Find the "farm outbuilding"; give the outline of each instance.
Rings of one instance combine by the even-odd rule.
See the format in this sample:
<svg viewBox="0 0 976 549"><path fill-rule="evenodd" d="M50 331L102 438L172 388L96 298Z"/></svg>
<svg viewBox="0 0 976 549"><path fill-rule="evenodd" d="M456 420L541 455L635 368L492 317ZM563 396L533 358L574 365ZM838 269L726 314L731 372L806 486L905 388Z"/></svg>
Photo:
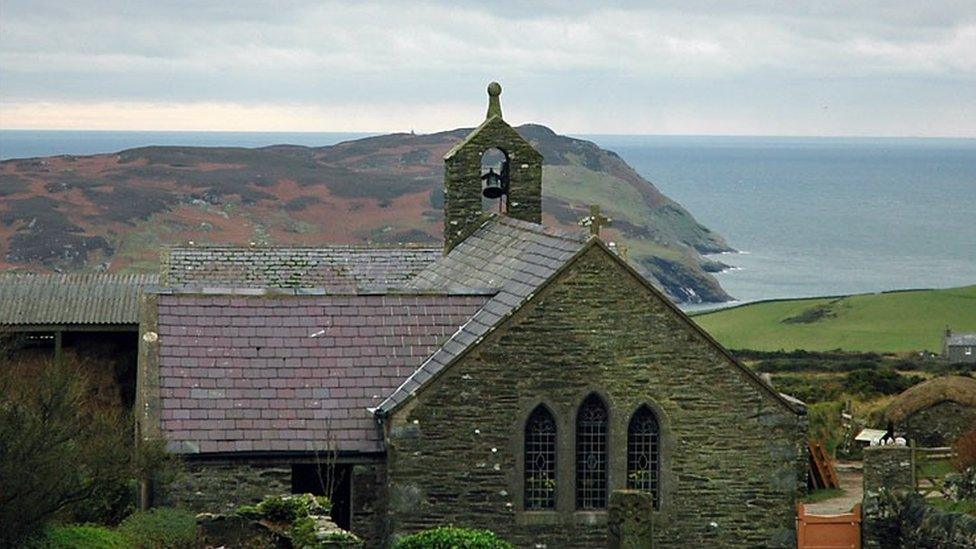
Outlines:
<svg viewBox="0 0 976 549"><path fill-rule="evenodd" d="M55 360L83 369L102 401L129 409L134 403L139 322L139 301L144 289L158 282L157 274L56 274L0 273L0 352L10 354L27 375L42 362Z"/></svg>
<svg viewBox="0 0 976 549"><path fill-rule="evenodd" d="M945 334L943 346L943 354L946 360L951 364L976 364L976 333L957 333L947 329Z"/></svg>
<svg viewBox="0 0 976 549"><path fill-rule="evenodd" d="M885 419L894 423L898 431L920 446L938 447L950 445L964 433L976 427L976 379L960 376L946 376L933 379L912 387L898 395L885 411Z"/></svg>

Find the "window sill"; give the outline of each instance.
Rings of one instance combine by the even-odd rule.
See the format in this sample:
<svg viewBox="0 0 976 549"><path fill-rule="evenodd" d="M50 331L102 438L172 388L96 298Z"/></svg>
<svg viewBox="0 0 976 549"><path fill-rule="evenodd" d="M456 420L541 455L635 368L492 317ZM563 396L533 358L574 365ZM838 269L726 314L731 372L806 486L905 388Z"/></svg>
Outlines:
<svg viewBox="0 0 976 549"><path fill-rule="evenodd" d="M516 523L520 526L551 525L556 525L561 523L561 517L559 512L555 510L527 510L516 513Z"/></svg>
<svg viewBox="0 0 976 549"><path fill-rule="evenodd" d="M581 511L579 510L574 512L575 524L589 526L601 526L607 524L607 510L587 510Z"/></svg>

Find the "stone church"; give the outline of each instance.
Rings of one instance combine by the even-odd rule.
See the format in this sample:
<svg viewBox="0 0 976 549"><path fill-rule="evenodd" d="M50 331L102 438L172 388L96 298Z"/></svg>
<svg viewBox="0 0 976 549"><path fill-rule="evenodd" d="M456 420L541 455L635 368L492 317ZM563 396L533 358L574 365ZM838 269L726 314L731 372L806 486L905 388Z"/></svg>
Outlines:
<svg viewBox="0 0 976 549"><path fill-rule="evenodd" d="M153 486L152 502L217 512L278 492L326 492L335 500L334 518L378 548L397 536L444 524L491 529L520 547L604 547L608 541L607 505L616 490L638 490L651 495L653 538L657 547L795 546L795 502L805 486L805 418L802 406L778 393L742 365L664 296L651 278L599 239L600 216L591 217L591 234L564 234L542 226L542 156L502 119L499 85L492 83L486 120L445 156L444 248L326 246L312 248L180 247L166 249L158 285L146 291L139 306L139 358L135 408L140 438L160 437L187 461L186 471L174 483ZM491 148L501 151L498 165L486 169L482 158Z"/></svg>

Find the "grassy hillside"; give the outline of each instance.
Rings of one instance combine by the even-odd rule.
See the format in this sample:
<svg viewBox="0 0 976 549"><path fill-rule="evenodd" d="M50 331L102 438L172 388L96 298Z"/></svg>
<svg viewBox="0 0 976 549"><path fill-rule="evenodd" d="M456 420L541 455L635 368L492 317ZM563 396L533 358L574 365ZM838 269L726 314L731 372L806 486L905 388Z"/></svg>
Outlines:
<svg viewBox="0 0 976 549"><path fill-rule="evenodd" d="M911 291L857 295L845 297L761 302L694 316L697 322L727 347L737 349L774 350L825 350L840 349L856 351L899 352L918 350L941 351L942 337L946 324L956 331L976 332L976 285L952 289Z"/></svg>

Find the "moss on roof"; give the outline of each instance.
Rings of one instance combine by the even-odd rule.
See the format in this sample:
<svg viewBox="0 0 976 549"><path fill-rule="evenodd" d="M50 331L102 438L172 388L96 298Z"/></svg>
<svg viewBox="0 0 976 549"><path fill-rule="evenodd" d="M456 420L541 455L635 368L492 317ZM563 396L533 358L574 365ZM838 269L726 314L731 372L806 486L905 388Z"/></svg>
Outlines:
<svg viewBox="0 0 976 549"><path fill-rule="evenodd" d="M898 422L919 411L930 407L941 402L949 401L958 403L963 405L976 407L976 379L960 376L947 376L932 379L907 389L895 398L885 410L885 416L887 420Z"/></svg>

